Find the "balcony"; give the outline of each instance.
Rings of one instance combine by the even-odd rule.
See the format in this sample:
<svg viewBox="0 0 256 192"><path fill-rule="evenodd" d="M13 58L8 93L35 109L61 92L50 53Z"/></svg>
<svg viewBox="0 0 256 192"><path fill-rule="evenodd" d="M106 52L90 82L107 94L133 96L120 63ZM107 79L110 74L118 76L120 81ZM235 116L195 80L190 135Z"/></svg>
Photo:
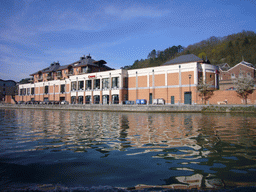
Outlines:
<svg viewBox="0 0 256 192"><path fill-rule="evenodd" d="M56 75L57 79L62 79L63 78L62 74L58 74Z"/></svg>
<svg viewBox="0 0 256 192"><path fill-rule="evenodd" d="M71 76L74 75L73 71L71 71L67 73L67 76Z"/></svg>

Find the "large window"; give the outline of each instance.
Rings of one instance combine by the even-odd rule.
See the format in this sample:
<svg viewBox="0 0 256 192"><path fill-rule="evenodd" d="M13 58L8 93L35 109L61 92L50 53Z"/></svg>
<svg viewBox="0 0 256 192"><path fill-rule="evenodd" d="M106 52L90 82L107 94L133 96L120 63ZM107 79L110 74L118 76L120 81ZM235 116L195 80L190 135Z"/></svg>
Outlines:
<svg viewBox="0 0 256 192"><path fill-rule="evenodd" d="M31 88L31 95L34 95L35 94L34 89L35 88Z"/></svg>
<svg viewBox="0 0 256 192"><path fill-rule="evenodd" d="M68 67L68 73L69 75L73 75L73 67L69 66L71 67Z"/></svg>
<svg viewBox="0 0 256 192"><path fill-rule="evenodd" d="M94 104L99 104L100 102L100 95L95 95L94 98Z"/></svg>
<svg viewBox="0 0 256 192"><path fill-rule="evenodd" d="M92 87L92 80L86 80L86 90L90 90Z"/></svg>
<svg viewBox="0 0 256 192"><path fill-rule="evenodd" d="M104 89L108 89L109 87L109 78L105 78L103 79L102 80L102 88Z"/></svg>
<svg viewBox="0 0 256 192"><path fill-rule="evenodd" d="M109 104L109 95L103 95L103 104Z"/></svg>
<svg viewBox="0 0 256 192"><path fill-rule="evenodd" d="M27 88L27 95L30 95L30 88Z"/></svg>
<svg viewBox="0 0 256 192"><path fill-rule="evenodd" d="M65 84L63 84L62 86L61 84L61 88L60 92L63 93L65 92Z"/></svg>
<svg viewBox="0 0 256 192"><path fill-rule="evenodd" d="M119 77L113 77L112 80L112 88L119 88Z"/></svg>
<svg viewBox="0 0 256 192"><path fill-rule="evenodd" d="M100 79L94 79L94 89L100 89Z"/></svg>
<svg viewBox="0 0 256 192"><path fill-rule="evenodd" d="M49 90L48 86L45 86L45 92L43 93L48 94L48 90L49 92L48 88Z"/></svg>
<svg viewBox="0 0 256 192"><path fill-rule="evenodd" d="M86 67L82 67L82 73L90 73L91 71L91 67L90 69L87 65Z"/></svg>
<svg viewBox="0 0 256 192"><path fill-rule="evenodd" d="M77 97L73 96L71 98L71 104L76 104L76 98Z"/></svg>
<svg viewBox="0 0 256 192"><path fill-rule="evenodd" d="M78 88L79 90L83 90L84 88L84 81L79 81L78 84Z"/></svg>
<svg viewBox="0 0 256 192"><path fill-rule="evenodd" d="M115 104L119 104L119 95L112 95L112 103Z"/></svg>
<svg viewBox="0 0 256 192"><path fill-rule="evenodd" d="M60 77L61 79L62 75L62 71L57 71L57 77Z"/></svg>
<svg viewBox="0 0 256 192"><path fill-rule="evenodd" d="M91 96L86 96L85 99L85 104L90 104L91 102Z"/></svg>
<svg viewBox="0 0 256 192"><path fill-rule="evenodd" d="M77 85L76 81L72 82L71 83L71 91L76 91L77 90L76 83Z"/></svg>
<svg viewBox="0 0 256 192"><path fill-rule="evenodd" d="M83 104L83 96L78 96L78 104Z"/></svg>

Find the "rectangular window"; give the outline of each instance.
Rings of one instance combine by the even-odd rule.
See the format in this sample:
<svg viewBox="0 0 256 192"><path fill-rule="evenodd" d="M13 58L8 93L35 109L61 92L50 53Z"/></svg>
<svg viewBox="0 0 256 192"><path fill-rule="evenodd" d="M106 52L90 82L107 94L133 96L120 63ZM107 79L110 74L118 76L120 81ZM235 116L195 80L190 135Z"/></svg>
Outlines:
<svg viewBox="0 0 256 192"><path fill-rule="evenodd" d="M100 89L100 79L94 79L94 89Z"/></svg>
<svg viewBox="0 0 256 192"><path fill-rule="evenodd" d="M57 71L57 77L61 78L62 76L62 71Z"/></svg>
<svg viewBox="0 0 256 192"><path fill-rule="evenodd" d="M76 98L77 97L73 96L71 98L71 104L76 104Z"/></svg>
<svg viewBox="0 0 256 192"><path fill-rule="evenodd" d="M91 71L91 67L90 69L87 65L86 67L82 67L82 73L90 73Z"/></svg>
<svg viewBox="0 0 256 192"><path fill-rule="evenodd" d="M109 78L105 78L103 79L102 80L102 88L104 89L108 89L109 87Z"/></svg>
<svg viewBox="0 0 256 192"><path fill-rule="evenodd" d="M112 80L112 88L119 88L119 77L113 77Z"/></svg>
<svg viewBox="0 0 256 192"><path fill-rule="evenodd" d="M100 95L95 95L94 98L94 104L99 104L100 102Z"/></svg>
<svg viewBox="0 0 256 192"><path fill-rule="evenodd" d="M124 80L124 88L128 88L128 77L125 77Z"/></svg>
<svg viewBox="0 0 256 192"><path fill-rule="evenodd" d="M112 103L115 104L119 104L119 95L112 95Z"/></svg>
<svg viewBox="0 0 256 192"><path fill-rule="evenodd" d="M91 102L91 96L86 96L85 99L85 104L90 104Z"/></svg>
<svg viewBox="0 0 256 192"><path fill-rule="evenodd" d="M83 104L83 96L78 96L78 104Z"/></svg>
<svg viewBox="0 0 256 192"><path fill-rule="evenodd" d="M79 81L78 84L79 90L83 90L84 88L84 81Z"/></svg>
<svg viewBox="0 0 256 192"><path fill-rule="evenodd" d="M48 86L45 86L45 92L43 93L48 94Z"/></svg>
<svg viewBox="0 0 256 192"><path fill-rule="evenodd" d="M71 82L71 91L76 91L77 90L76 83L78 82L75 81L73 82Z"/></svg>
<svg viewBox="0 0 256 192"><path fill-rule="evenodd" d="M64 93L65 91L65 84L62 84L61 87L61 91L59 92Z"/></svg>
<svg viewBox="0 0 256 192"><path fill-rule="evenodd" d="M23 91L23 95L26 95L26 88L24 88Z"/></svg>
<svg viewBox="0 0 256 192"><path fill-rule="evenodd" d="M24 90L20 89L20 95L22 95L23 91Z"/></svg>
<svg viewBox="0 0 256 192"><path fill-rule="evenodd" d="M32 95L36 94L34 92L34 88L31 88L31 95Z"/></svg>
<svg viewBox="0 0 256 192"><path fill-rule="evenodd" d="M30 95L30 88L27 88L27 95Z"/></svg>
<svg viewBox="0 0 256 192"><path fill-rule="evenodd" d="M86 80L86 90L91 90L92 86L92 80Z"/></svg>
<svg viewBox="0 0 256 192"><path fill-rule="evenodd" d="M233 72L231 75L232 80L234 77L235 79L235 74Z"/></svg>

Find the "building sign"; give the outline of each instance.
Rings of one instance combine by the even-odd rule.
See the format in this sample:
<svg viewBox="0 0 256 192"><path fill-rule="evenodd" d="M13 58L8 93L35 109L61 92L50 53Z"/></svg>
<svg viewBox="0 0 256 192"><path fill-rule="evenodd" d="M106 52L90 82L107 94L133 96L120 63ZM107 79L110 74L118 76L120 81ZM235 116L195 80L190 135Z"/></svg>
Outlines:
<svg viewBox="0 0 256 192"><path fill-rule="evenodd" d="M97 76L93 75L89 75L88 78L95 78Z"/></svg>

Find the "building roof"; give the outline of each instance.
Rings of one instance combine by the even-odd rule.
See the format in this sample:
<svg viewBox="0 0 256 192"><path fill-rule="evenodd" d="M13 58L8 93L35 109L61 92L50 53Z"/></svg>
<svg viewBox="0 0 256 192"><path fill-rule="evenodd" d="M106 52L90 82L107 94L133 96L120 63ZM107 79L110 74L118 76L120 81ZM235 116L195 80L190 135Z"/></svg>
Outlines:
<svg viewBox="0 0 256 192"><path fill-rule="evenodd" d="M253 64L250 63L243 60L244 61L242 61L239 63L237 64L243 64L248 66L251 67L255 68Z"/></svg>
<svg viewBox="0 0 256 192"><path fill-rule="evenodd" d="M39 72L43 73L56 72L56 71L66 69L70 67L76 67L89 66L87 65L98 67L104 66L106 69L111 70L113 69L109 67L104 65L104 64L106 64L106 61L102 60L96 61L95 60L91 58L90 53L89 56L84 56L80 58L81 59L73 63L67 65L61 66L60 66L59 62L55 62L53 63L48 67L42 70L38 71L35 73L31 74L31 76L32 76L39 73Z"/></svg>
<svg viewBox="0 0 256 192"><path fill-rule="evenodd" d="M198 57L193 54L189 54L187 55L183 55L178 57L166 62L167 63L162 64L165 65L180 64L184 63L195 62L204 62L204 60Z"/></svg>
<svg viewBox="0 0 256 192"><path fill-rule="evenodd" d="M59 62L53 62L50 66L42 70L36 72L32 74L31 75L31 76L40 73L38 72L45 73L53 72L59 69L60 67L60 66Z"/></svg>
<svg viewBox="0 0 256 192"><path fill-rule="evenodd" d="M231 67L226 63L222 63L224 64L217 64L215 65L219 67L219 69L221 69L223 71L228 71Z"/></svg>

